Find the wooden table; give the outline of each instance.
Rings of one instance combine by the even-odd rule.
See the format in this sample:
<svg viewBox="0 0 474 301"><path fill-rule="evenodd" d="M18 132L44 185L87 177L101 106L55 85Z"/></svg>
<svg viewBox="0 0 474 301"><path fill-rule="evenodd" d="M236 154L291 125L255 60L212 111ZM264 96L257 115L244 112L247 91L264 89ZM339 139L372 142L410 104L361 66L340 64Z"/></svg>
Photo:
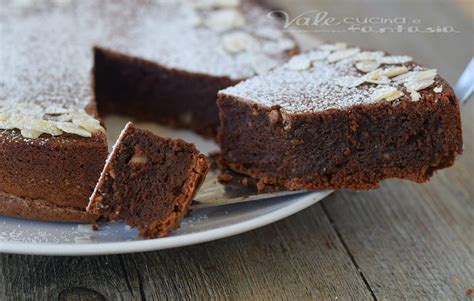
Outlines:
<svg viewBox="0 0 474 301"><path fill-rule="evenodd" d="M251 300L287 299L294 300L371 300L473 300L474 278L474 100L462 108L465 151L452 168L438 172L428 184L418 184L395 180L385 181L380 189L368 192L339 191L318 204L282 221L242 235L196 246L170 250L130 255L87 257L43 257L8 255L0 255L0 300L52 300L109 300L222 299ZM436 67L445 78L454 83L473 54L473 22L454 2L440 0L364 1L314 1L304 0L293 3L290 10L288 3L281 3L293 14L314 9L325 10L332 16L370 16L381 17L400 16L420 19L424 25L448 25L456 27L459 33L390 33L380 34L358 33L310 33L329 40L340 39L369 48L378 48L414 56L421 63ZM473 0L466 0L467 10L472 11Z"/></svg>

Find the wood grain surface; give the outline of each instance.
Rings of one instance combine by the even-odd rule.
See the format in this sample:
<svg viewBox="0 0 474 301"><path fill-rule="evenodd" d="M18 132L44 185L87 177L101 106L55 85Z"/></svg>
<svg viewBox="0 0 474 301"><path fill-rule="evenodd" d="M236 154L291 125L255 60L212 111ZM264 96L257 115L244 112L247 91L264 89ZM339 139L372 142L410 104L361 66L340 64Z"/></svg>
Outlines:
<svg viewBox="0 0 474 301"><path fill-rule="evenodd" d="M385 181L379 189L368 192L339 191L318 204L284 220L245 234L205 244L170 250L129 255L85 257L39 257L2 254L0 258L0 300L284 300L474 300L474 100L462 108L465 150L454 167L438 172L428 184L419 184L395 180ZM454 83L473 54L473 21L462 11L472 9L474 1L464 0L464 9L453 1L429 0L374 1L326 0L279 1L268 1L275 7L282 7L292 15L311 10L327 11L331 15L339 17L350 16L403 17L420 19L425 26L455 26L457 33L390 33L310 32L305 34L328 40L344 40L361 46L414 56L420 63L435 67L449 82Z"/></svg>

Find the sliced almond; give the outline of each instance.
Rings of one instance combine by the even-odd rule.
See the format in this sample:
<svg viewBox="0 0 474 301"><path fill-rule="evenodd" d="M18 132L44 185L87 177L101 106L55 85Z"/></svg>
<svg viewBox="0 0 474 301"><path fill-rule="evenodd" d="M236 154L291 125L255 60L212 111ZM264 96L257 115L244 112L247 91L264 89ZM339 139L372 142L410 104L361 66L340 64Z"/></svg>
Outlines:
<svg viewBox="0 0 474 301"><path fill-rule="evenodd" d="M267 41L263 43L262 48L262 52L267 53L265 54L276 55L281 54L282 52L290 50L294 48L295 44L292 40L288 39L281 39L283 40L275 41Z"/></svg>
<svg viewBox="0 0 474 301"><path fill-rule="evenodd" d="M383 56L384 56L384 52L380 51L366 51L358 53L352 57L351 56L351 60L358 61L363 61L376 60Z"/></svg>
<svg viewBox="0 0 474 301"><path fill-rule="evenodd" d="M309 60L313 62L316 61L320 61L324 60L330 55L330 51L313 51L309 53L308 52L307 56Z"/></svg>
<svg viewBox="0 0 474 301"><path fill-rule="evenodd" d="M0 121L0 129L5 130L10 130L16 128L7 120L3 120L5 121Z"/></svg>
<svg viewBox="0 0 474 301"><path fill-rule="evenodd" d="M348 76L342 76L344 77L336 78L335 80L335 84L342 87L348 87L348 88L352 87L356 87L360 85L364 82L364 79L362 77Z"/></svg>
<svg viewBox="0 0 474 301"><path fill-rule="evenodd" d="M32 129L33 129L49 134L53 136L57 136L62 134L62 132L53 122L45 120L36 120Z"/></svg>
<svg viewBox="0 0 474 301"><path fill-rule="evenodd" d="M366 78L372 80L377 80L381 78L382 78L383 74L382 76L383 69L377 69L375 70L374 70L365 75Z"/></svg>
<svg viewBox="0 0 474 301"><path fill-rule="evenodd" d="M369 78L367 78L365 80L365 82L376 84L383 85L387 85L391 82L389 78L385 76L382 76L375 79Z"/></svg>
<svg viewBox="0 0 474 301"><path fill-rule="evenodd" d="M205 26L212 29L216 31L226 31L230 29L235 28L241 27L245 25L245 19L243 15L238 11L234 9L224 9L222 10L218 10L212 13L208 16L204 22Z"/></svg>
<svg viewBox="0 0 474 301"><path fill-rule="evenodd" d="M69 113L73 112L72 111L71 109L67 109L60 107L49 107L45 109L45 114L50 115L61 115Z"/></svg>
<svg viewBox="0 0 474 301"><path fill-rule="evenodd" d="M342 42L337 42L339 43L331 44L324 44L319 47L319 49L327 51L334 51L343 50L347 48L347 44Z"/></svg>
<svg viewBox="0 0 474 301"><path fill-rule="evenodd" d="M301 71L309 69L311 66L311 62L307 57L306 55L298 55L300 56L295 56L291 58L287 65L289 69L299 71Z"/></svg>
<svg viewBox="0 0 474 301"><path fill-rule="evenodd" d="M389 78L403 74L404 74L408 72L408 68L403 66L401 67L399 67L389 68L382 71L382 76L385 76Z"/></svg>
<svg viewBox="0 0 474 301"><path fill-rule="evenodd" d="M410 91L409 90L412 101L416 101L415 102L420 100L421 98L421 94L419 92L415 91Z"/></svg>
<svg viewBox="0 0 474 301"><path fill-rule="evenodd" d="M437 73L437 69L427 69L429 70L420 71L416 73L413 79L416 81L420 81L429 79L433 79L436 77Z"/></svg>
<svg viewBox="0 0 474 301"><path fill-rule="evenodd" d="M360 52L360 49L358 48L349 48L351 49L339 50L337 51L332 53L327 57L327 61L331 63L332 63L349 58Z"/></svg>
<svg viewBox="0 0 474 301"><path fill-rule="evenodd" d="M91 133L95 133L99 131L104 131L104 130L99 121L91 116L85 113L83 114L72 114L72 123L73 123L83 128L89 132Z"/></svg>
<svg viewBox="0 0 474 301"><path fill-rule="evenodd" d="M21 129L20 131L22 136L26 138L35 139L41 136L42 133L43 132L30 129Z"/></svg>
<svg viewBox="0 0 474 301"><path fill-rule="evenodd" d="M403 92L400 91L393 87L385 87L379 89L375 91L374 92L371 98L374 101L378 101L384 99L388 101L392 101L404 95Z"/></svg>
<svg viewBox="0 0 474 301"><path fill-rule="evenodd" d="M38 131L42 133L46 133L55 136L62 134L62 132L53 122L45 120L37 119L32 118L24 116L11 116L9 122L13 127L22 130L31 130Z"/></svg>
<svg viewBox="0 0 474 301"><path fill-rule="evenodd" d="M380 65L381 64L376 61L370 60L366 60L368 61L361 61L357 62L355 66L359 71L367 73L376 69L380 66Z"/></svg>
<svg viewBox="0 0 474 301"><path fill-rule="evenodd" d="M413 60L413 58L409 56L384 56L382 57L381 57L377 60L382 64L402 64L407 63Z"/></svg>
<svg viewBox="0 0 474 301"><path fill-rule="evenodd" d="M434 84L434 80L430 79L426 79L426 80L410 82L408 82L404 84L408 91L419 91L429 87Z"/></svg>
<svg viewBox="0 0 474 301"><path fill-rule="evenodd" d="M67 133L75 134L84 137L91 137L92 135L91 133L79 126L75 124L68 122L55 122L56 126L63 131Z"/></svg>
<svg viewBox="0 0 474 301"><path fill-rule="evenodd" d="M443 86L438 86L437 88L436 86L433 90L433 92L437 93L441 93L443 90Z"/></svg>
<svg viewBox="0 0 474 301"><path fill-rule="evenodd" d="M412 78L419 72L417 71L409 71L409 72L402 74L399 75L392 78L393 81L401 83L406 82L412 80Z"/></svg>
<svg viewBox="0 0 474 301"><path fill-rule="evenodd" d="M258 41L253 37L249 34L244 32L235 32L225 35L223 38L223 45L225 50L230 53L237 53L245 51L258 51L260 45Z"/></svg>

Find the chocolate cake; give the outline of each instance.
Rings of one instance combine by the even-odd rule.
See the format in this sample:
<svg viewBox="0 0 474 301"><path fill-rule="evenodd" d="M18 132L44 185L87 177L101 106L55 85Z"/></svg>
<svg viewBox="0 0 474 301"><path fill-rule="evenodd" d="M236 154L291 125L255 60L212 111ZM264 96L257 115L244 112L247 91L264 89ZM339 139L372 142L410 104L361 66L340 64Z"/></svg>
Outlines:
<svg viewBox="0 0 474 301"><path fill-rule="evenodd" d="M0 9L0 160L0 214L38 219L62 221L93 221L98 217L85 212L85 208L107 156L106 138L97 114L120 113L129 115L139 120L147 120L191 128L203 133L213 133L218 122L216 100L217 91L255 74L265 72L288 58L289 54L297 49L292 39L282 32L278 22L266 16L266 10L251 0L162 1L158 0L128 1L35 0L31 1L6 1Z"/></svg>
<svg viewBox="0 0 474 301"><path fill-rule="evenodd" d="M0 12L0 65L0 214L44 220L93 222L98 217L86 213L85 209L90 195L95 185L107 155L107 146L104 131L98 119L90 83L89 75L92 61L88 52L79 47L90 38L78 30L77 21L66 12L58 11L47 12L41 7L27 8L12 6L17 2L3 3Z"/></svg>
<svg viewBox="0 0 474 301"><path fill-rule="evenodd" d="M263 73L287 60L290 54L297 52L297 47L291 38L282 31L280 21L267 17L267 11L254 1L222 0L206 1L162 1L157 5L140 5L130 8L123 17L127 19L126 28L119 27L111 30L121 32L112 39L101 40L95 49L94 62L94 86L100 115L115 113L131 116L139 120L153 121L175 126L193 129L202 134L214 137L219 123L216 96L219 90L235 84L244 79ZM116 12L103 14L105 18L117 18Z"/></svg>
<svg viewBox="0 0 474 301"><path fill-rule="evenodd" d="M324 45L317 49L294 57L286 64L268 73L245 81L219 92L218 101L221 123L221 128L218 138L224 160L232 169L259 179L265 183L282 185L290 189L307 189L311 190L330 188L372 189L378 186L381 180L394 177L419 182L427 181L435 171L452 165L456 156L462 153L462 134L458 101L451 87L437 73L436 69L427 69L413 62L410 56L392 56L380 51L366 51L340 43Z"/></svg>
<svg viewBox="0 0 474 301"><path fill-rule="evenodd" d="M204 180L209 168L209 162L205 156L199 153L194 146L179 139L175 140L157 136L147 131L136 128L132 123L128 123L122 132L111 153L92 196L88 208L90 212L105 216L111 220L125 220L131 227L138 227L142 236L146 238L152 238L164 236L178 227L181 220L187 213L194 196Z"/></svg>

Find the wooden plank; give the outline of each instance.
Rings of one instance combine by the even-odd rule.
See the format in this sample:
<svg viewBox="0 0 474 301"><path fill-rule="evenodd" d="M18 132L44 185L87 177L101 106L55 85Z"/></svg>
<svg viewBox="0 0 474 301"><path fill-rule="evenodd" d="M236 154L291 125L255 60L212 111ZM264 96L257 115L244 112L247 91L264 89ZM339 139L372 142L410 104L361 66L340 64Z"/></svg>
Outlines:
<svg viewBox="0 0 474 301"><path fill-rule="evenodd" d="M342 192L334 199L323 202L336 227L375 295L380 299L398 299L417 300L421 299L444 300L460 300L468 289L474 285L474 271L472 223L473 209L467 203L472 201L472 197L458 189L458 201L453 201L453 191L443 190L441 181L435 180L420 190L417 185L392 181L384 184L380 190L368 193Z"/></svg>
<svg viewBox="0 0 474 301"><path fill-rule="evenodd" d="M319 204L284 220L252 232L222 240L191 247L132 255L71 258L0 255L0 293L0 300L13 299L26 299L38 300L42 298L55 299L66 294L69 300L85 299L89 296L110 299L184 300L203 299L267 300L271 299L312 300L346 299L368 300L372 298L369 292Z"/></svg>
<svg viewBox="0 0 474 301"><path fill-rule="evenodd" d="M139 292L131 289L128 283L128 271L124 267L120 257L116 256L84 257L56 257L15 255L1 254L0 259L0 300L110 300L139 300Z"/></svg>

